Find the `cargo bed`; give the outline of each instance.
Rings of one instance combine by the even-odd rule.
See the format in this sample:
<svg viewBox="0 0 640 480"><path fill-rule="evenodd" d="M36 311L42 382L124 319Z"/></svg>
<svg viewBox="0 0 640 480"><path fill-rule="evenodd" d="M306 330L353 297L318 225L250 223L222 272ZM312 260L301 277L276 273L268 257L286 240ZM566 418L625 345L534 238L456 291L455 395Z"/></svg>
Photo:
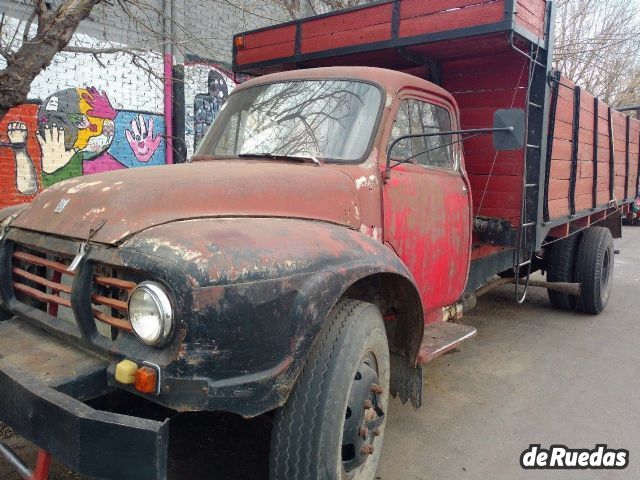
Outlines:
<svg viewBox="0 0 640 480"><path fill-rule="evenodd" d="M612 109L551 69L554 15L553 2L542 0L388 0L239 34L234 38L234 71L256 75L299 68L365 65L403 71L433 81L452 93L460 108L462 128L486 127L492 124L494 111L500 108L521 108L527 113L527 147L519 151L496 152L489 136L465 140L465 166L471 183L475 216L478 220L497 219L500 223L499 233L475 231L472 268L467 289L474 290L492 275L510 268L530 267L533 257L548 241L564 237L593 223L614 224L635 198L638 187L640 122Z"/></svg>

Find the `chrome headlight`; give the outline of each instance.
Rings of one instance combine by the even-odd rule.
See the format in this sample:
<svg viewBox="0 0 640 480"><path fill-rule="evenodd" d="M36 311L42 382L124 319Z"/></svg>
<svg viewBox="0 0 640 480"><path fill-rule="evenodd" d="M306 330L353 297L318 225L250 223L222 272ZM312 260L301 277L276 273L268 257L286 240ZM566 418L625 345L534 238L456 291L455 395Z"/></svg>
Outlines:
<svg viewBox="0 0 640 480"><path fill-rule="evenodd" d="M139 284L132 293L129 299L129 319L135 334L141 341L149 345L158 345L168 338L171 331L173 323L173 309L168 295L165 290L160 284L154 282L146 281Z"/></svg>

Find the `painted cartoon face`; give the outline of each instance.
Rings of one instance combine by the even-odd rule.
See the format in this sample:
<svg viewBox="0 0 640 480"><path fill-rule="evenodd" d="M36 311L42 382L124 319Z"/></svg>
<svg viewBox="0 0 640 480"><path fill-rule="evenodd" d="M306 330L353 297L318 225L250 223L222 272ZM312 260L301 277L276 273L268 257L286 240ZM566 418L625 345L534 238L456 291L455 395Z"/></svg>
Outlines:
<svg viewBox="0 0 640 480"><path fill-rule="evenodd" d="M54 127L65 131L65 148L83 152L83 159L88 160L107 150L114 137L114 128L113 119L115 113L106 94L93 88L83 89L69 88L57 92L47 98L39 110L38 115L39 131L42 136L45 130Z"/></svg>
<svg viewBox="0 0 640 480"><path fill-rule="evenodd" d="M58 96L51 96L47 102L46 101L46 105L45 109L48 111L57 111L59 106Z"/></svg>

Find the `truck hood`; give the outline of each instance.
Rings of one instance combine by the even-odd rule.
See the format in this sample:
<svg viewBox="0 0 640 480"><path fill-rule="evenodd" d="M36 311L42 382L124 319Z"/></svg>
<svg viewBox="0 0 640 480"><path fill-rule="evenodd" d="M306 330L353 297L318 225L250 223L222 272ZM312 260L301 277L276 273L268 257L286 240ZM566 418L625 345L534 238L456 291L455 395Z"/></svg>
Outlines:
<svg viewBox="0 0 640 480"><path fill-rule="evenodd" d="M57 184L44 191L13 221L11 226L55 235L86 240L93 229L92 241L107 244L115 244L147 228L180 220L217 217L278 217L320 220L355 228L360 228L358 197L354 181L345 173L332 166L324 165L320 167L308 164L295 164L272 161L201 161L187 164L122 170L74 178Z"/></svg>

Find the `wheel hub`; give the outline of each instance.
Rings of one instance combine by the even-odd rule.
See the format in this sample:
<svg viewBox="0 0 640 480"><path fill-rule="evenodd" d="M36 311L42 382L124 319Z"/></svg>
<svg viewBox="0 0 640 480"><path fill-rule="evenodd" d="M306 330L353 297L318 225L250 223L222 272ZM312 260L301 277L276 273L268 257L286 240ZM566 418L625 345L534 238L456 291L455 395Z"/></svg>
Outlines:
<svg viewBox="0 0 640 480"><path fill-rule="evenodd" d="M378 373L369 363L368 359L364 359L360 364L353 379L346 412L342 440L342 462L344 470L348 473L357 469L366 462L370 455L374 453L374 442L376 437L381 434L380 429L385 419L385 414L381 407L380 396L384 393L384 389L379 385Z"/></svg>

